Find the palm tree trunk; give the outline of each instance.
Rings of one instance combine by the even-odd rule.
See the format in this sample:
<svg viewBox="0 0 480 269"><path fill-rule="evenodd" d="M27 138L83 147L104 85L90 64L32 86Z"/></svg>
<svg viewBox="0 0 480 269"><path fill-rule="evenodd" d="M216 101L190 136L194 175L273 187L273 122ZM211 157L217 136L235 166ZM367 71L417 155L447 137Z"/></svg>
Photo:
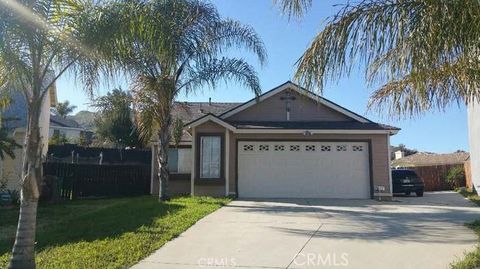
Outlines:
<svg viewBox="0 0 480 269"><path fill-rule="evenodd" d="M26 269L35 268L35 240L36 218L38 199L27 199L23 198L23 191L21 202L19 219L17 229L16 237L12 252L12 257L10 261L9 268L24 268Z"/></svg>
<svg viewBox="0 0 480 269"><path fill-rule="evenodd" d="M14 245L12 251L12 257L10 261L9 268L35 268L35 243L36 217L38 202L40 194L39 185L40 187L42 177L41 173L42 155L42 148L39 124L41 101L37 101L29 104L28 124L26 130L23 159L22 177L21 201L18 225Z"/></svg>
<svg viewBox="0 0 480 269"><path fill-rule="evenodd" d="M161 126L158 132L159 142L159 149L157 154L157 158L159 167L159 173L160 185L159 183L160 188L159 192L160 196L160 200L165 201L169 199L168 184L169 179L168 160L168 155L170 139L171 134L170 133L171 119L170 110L170 106L164 110L168 110L169 111L164 111L163 115L165 115L163 124Z"/></svg>

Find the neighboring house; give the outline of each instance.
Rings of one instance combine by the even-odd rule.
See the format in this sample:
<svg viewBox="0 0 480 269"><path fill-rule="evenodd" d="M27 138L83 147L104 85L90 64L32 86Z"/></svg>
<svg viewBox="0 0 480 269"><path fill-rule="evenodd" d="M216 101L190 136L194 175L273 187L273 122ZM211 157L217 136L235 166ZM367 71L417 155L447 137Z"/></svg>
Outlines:
<svg viewBox="0 0 480 269"><path fill-rule="evenodd" d="M55 134L59 135L63 135L67 138L69 142L73 142L78 141L81 135L87 136L87 131L78 123L75 120L56 115L50 115L50 119L49 138Z"/></svg>
<svg viewBox="0 0 480 269"><path fill-rule="evenodd" d="M453 165L463 165L469 158L469 153L465 152L458 152L443 154L439 154L427 152L419 152L409 156L403 157L401 152L397 151L395 153L396 159L391 162L392 168L404 168L415 167L430 166Z"/></svg>
<svg viewBox="0 0 480 269"><path fill-rule="evenodd" d="M4 128L7 128L18 144L23 145L24 143L27 120L27 106L26 101L22 93L18 92L12 92L11 97L11 104L2 114ZM20 183L23 149L18 147L15 151L15 156L14 160L7 156L4 160L0 160L0 177L7 180L7 189L20 189ZM46 156L48 149L48 139L50 116L50 108L56 106L57 102L56 87L52 86L49 90L49 94L46 96L41 109L40 124L41 143L43 147L42 154Z"/></svg>
<svg viewBox="0 0 480 269"><path fill-rule="evenodd" d="M195 195L227 196L231 195L243 198L329 198L392 199L390 164L390 136L396 134L400 129L373 122L324 98L307 91L292 82L287 82L245 103L175 103L173 115L187 122L184 135L178 150L172 147L172 151L177 153L175 168L184 176L179 178L173 174L169 186L172 193L186 192ZM159 186L156 169L152 169L152 194L158 194ZM158 149L154 146L153 154ZM151 164L156 167L154 159Z"/></svg>
<svg viewBox="0 0 480 269"><path fill-rule="evenodd" d="M480 189L480 102L474 102L469 105L468 110L469 139L469 145L471 154L470 159L471 178L474 186L478 192Z"/></svg>
<svg viewBox="0 0 480 269"><path fill-rule="evenodd" d="M402 152L399 151L395 152L396 159L391 162L392 168L408 168L416 171L416 172L423 180L425 184L425 191L432 191L451 190L453 187L446 179L450 169L458 167L462 168L466 170L466 163L469 159L469 153L465 152L457 152L445 154L440 154L425 152L421 152L404 157ZM465 182L460 182L460 185L464 186Z"/></svg>

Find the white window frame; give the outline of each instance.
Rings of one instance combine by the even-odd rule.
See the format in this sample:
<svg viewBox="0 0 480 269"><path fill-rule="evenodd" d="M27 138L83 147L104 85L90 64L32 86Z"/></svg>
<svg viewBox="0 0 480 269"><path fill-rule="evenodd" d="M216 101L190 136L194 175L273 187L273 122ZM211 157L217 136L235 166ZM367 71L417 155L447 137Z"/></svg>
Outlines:
<svg viewBox="0 0 480 269"><path fill-rule="evenodd" d="M223 149L222 136L220 135L201 135L199 139L199 171L199 178L203 180L214 179L221 179L222 177L222 169L223 171L222 162L222 156L223 158L222 149ZM203 163L204 159L203 152L204 154L203 148L204 144L203 143L203 139L218 139L218 155L219 153L218 160L218 176L211 173L207 175L204 175L204 165ZM215 164L211 163L210 166L214 165Z"/></svg>

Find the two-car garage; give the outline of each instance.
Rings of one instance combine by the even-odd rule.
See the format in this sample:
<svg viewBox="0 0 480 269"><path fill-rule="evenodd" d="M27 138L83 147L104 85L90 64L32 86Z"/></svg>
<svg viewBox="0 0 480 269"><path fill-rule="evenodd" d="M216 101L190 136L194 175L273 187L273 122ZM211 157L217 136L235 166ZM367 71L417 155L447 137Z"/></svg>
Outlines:
<svg viewBox="0 0 480 269"><path fill-rule="evenodd" d="M331 198L364 199L371 198L369 147L369 142L337 141L238 141L237 147L238 161L238 196L242 198Z"/></svg>

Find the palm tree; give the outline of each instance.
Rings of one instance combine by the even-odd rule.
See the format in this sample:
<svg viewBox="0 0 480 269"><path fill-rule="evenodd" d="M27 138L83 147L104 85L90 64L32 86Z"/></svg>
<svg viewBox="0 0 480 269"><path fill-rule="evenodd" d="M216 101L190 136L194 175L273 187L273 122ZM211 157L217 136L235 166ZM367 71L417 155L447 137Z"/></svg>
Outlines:
<svg viewBox="0 0 480 269"><path fill-rule="evenodd" d="M77 107L74 105L70 105L70 102L67 100L62 103L58 103L55 108L56 114L64 118L66 118L66 116L72 113Z"/></svg>
<svg viewBox="0 0 480 269"><path fill-rule="evenodd" d="M36 214L42 177L41 173L43 140L40 134L39 122L42 104L58 78L68 71L73 72L86 86L86 90L91 90L95 84L97 75L100 68L98 55L99 47L94 45L101 43L102 35L96 33L107 32L108 27L104 28L99 24L95 24L95 19L99 17L91 14L97 9L85 1L65 0L37 0L33 1L0 1L0 90L14 89L22 92L27 104L27 120L26 133L23 151L23 161L21 177L21 199L19 220L9 268L35 268L34 252L35 238Z"/></svg>
<svg viewBox="0 0 480 269"><path fill-rule="evenodd" d="M480 2L475 0L366 0L355 4L346 4L333 16L327 20L326 26L316 37L297 63L296 79L307 87L317 87L321 92L326 82L348 75L357 67L365 67L366 80L371 85L381 85L371 96L369 107L375 107L381 112L388 111L391 116L414 116L431 109L445 109L450 103L469 103L475 99L480 99ZM312 0L277 0L287 15L300 16L311 6Z"/></svg>
<svg viewBox="0 0 480 269"><path fill-rule="evenodd" d="M122 36L115 39L114 46L110 51L115 54L133 80L133 91L138 127L144 139L157 139L159 144L158 158L160 185L160 199L167 199L168 173L168 149L171 138L170 128L172 124L171 111L174 100L181 93L189 94L205 86L215 87L219 82L233 80L247 87L257 94L261 91L257 75L252 66L242 59L224 57L222 53L231 48L243 48L254 53L262 64L266 61L266 52L263 44L253 29L234 21L222 19L215 8L210 4L194 0L159 0L147 1L129 2L128 7L120 6L124 16L116 16L124 19L125 30Z"/></svg>

